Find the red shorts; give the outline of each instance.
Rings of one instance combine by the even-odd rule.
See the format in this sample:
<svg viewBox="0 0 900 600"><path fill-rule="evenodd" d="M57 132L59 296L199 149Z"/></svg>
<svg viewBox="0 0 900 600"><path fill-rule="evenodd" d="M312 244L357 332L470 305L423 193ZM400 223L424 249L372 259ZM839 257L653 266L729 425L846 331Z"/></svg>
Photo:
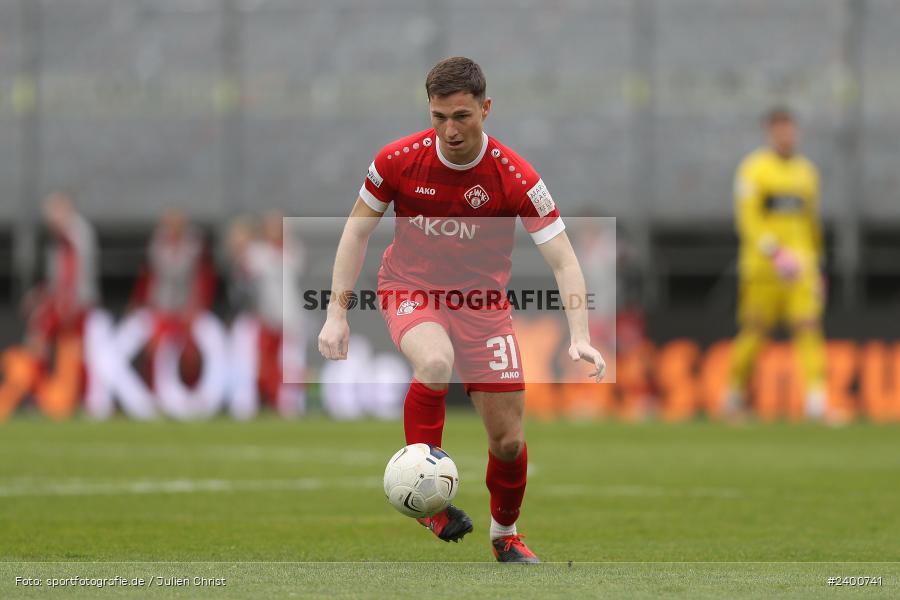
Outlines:
<svg viewBox="0 0 900 600"><path fill-rule="evenodd" d="M52 339L62 335L73 334L82 337L89 309L85 308L74 309L69 306L67 315L60 310L59 305L51 296L40 302L31 315L30 328L42 338L46 340Z"/></svg>
<svg viewBox="0 0 900 600"><path fill-rule="evenodd" d="M456 370L467 392L473 391L502 392L525 390L524 373L509 308L477 309L464 302L461 307L455 301L458 297L432 292L412 291L415 286L381 281L379 287L379 307L394 343L399 350L402 337L413 327L424 322L433 322L442 326L449 336L454 349Z"/></svg>

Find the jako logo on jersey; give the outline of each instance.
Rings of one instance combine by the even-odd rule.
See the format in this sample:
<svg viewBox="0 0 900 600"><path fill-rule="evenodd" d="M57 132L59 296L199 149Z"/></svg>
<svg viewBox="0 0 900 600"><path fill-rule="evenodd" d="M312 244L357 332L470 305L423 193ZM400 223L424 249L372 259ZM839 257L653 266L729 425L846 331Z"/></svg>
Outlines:
<svg viewBox="0 0 900 600"><path fill-rule="evenodd" d="M383 179L378 172L373 161L370 166L368 170L367 177L373 184L377 188L379 188L383 181Z"/></svg>
<svg viewBox="0 0 900 600"><path fill-rule="evenodd" d="M485 189L481 185L476 185L465 192L464 197L465 199L473 209L477 209L487 203L490 199Z"/></svg>
<svg viewBox="0 0 900 600"><path fill-rule="evenodd" d="M397 316L403 316L408 315L415 311L420 304L419 302L411 300L404 300L399 306L397 310Z"/></svg>
<svg viewBox="0 0 900 600"><path fill-rule="evenodd" d="M429 195L433 196L436 195L436 189L427 187L417 186L415 192L415 193Z"/></svg>
<svg viewBox="0 0 900 600"><path fill-rule="evenodd" d="M418 215L419 216L409 218L409 223L424 231L426 236L438 236L457 237L460 239L474 239L477 230L479 225L458 221L455 219L431 218Z"/></svg>

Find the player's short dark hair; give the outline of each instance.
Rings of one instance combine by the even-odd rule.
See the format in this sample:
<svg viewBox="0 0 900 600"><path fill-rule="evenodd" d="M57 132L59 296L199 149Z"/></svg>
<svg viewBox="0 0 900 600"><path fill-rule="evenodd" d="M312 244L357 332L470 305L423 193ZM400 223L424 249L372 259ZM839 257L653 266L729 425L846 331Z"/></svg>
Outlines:
<svg viewBox="0 0 900 600"><path fill-rule="evenodd" d="M794 112L789 107L782 105L777 105L768 109L763 116L763 121L766 126L771 126L778 123L787 122L796 122L796 118Z"/></svg>
<svg viewBox="0 0 900 600"><path fill-rule="evenodd" d="M486 93L486 79L480 66L469 58L457 56L444 59L436 64L427 75L425 85L428 98L448 96L458 92L470 92L476 100L483 101Z"/></svg>

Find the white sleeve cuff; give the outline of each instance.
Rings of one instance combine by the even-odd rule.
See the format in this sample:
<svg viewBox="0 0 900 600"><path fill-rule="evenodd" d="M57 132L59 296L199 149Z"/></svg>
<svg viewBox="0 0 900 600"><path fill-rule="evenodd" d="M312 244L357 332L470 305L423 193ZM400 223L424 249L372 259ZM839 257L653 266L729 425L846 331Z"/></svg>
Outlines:
<svg viewBox="0 0 900 600"><path fill-rule="evenodd" d="M359 191L359 195L370 208L380 213L384 213L389 205L388 204L379 200L370 192L366 188L364 183Z"/></svg>
<svg viewBox="0 0 900 600"><path fill-rule="evenodd" d="M541 229L530 233L536 245L540 245L549 241L565 230L565 225L561 217L557 217L554 221Z"/></svg>

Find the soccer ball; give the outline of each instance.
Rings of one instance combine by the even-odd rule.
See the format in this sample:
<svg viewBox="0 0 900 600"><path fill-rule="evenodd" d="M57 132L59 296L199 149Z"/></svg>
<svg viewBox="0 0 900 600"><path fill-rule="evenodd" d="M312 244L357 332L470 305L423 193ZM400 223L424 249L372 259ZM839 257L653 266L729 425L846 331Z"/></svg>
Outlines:
<svg viewBox="0 0 900 600"><path fill-rule="evenodd" d="M431 516L445 509L456 495L459 481L457 467L448 454L438 447L419 443L406 446L393 455L387 464L384 475L384 492L392 506L405 515L416 518Z"/></svg>

